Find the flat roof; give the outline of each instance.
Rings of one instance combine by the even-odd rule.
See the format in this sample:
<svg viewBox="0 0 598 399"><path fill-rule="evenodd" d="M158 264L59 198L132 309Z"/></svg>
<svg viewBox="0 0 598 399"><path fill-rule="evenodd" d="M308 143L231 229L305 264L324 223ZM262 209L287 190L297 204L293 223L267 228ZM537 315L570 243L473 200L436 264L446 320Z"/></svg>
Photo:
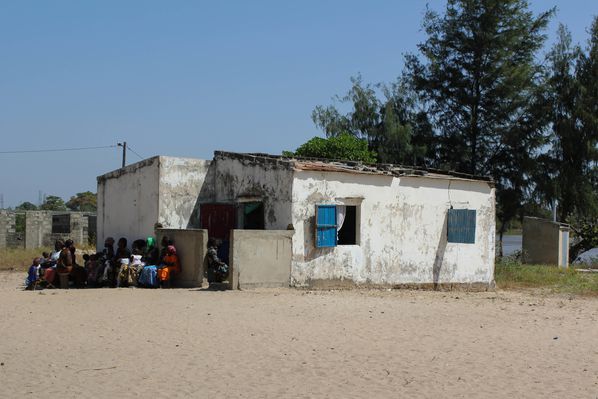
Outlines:
<svg viewBox="0 0 598 399"><path fill-rule="evenodd" d="M397 177L422 177L481 181L494 184L493 179L487 176L481 176L452 171L402 165L394 164L370 164L357 161L338 160L317 158L301 157L289 157L281 155L275 155L259 153L241 153L221 151L214 151L214 159L221 158L228 158L259 162L271 162L287 166L296 170L350 173L355 174L385 175Z"/></svg>

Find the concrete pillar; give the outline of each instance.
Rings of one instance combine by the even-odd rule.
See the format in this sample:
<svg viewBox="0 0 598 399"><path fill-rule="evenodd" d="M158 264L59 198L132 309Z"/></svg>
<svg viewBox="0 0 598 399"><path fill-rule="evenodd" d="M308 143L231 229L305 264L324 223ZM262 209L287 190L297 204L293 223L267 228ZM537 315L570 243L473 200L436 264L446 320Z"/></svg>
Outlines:
<svg viewBox="0 0 598 399"><path fill-rule="evenodd" d="M9 216L8 212L4 211L0 211L0 248L6 248L7 246L7 232L9 224Z"/></svg>

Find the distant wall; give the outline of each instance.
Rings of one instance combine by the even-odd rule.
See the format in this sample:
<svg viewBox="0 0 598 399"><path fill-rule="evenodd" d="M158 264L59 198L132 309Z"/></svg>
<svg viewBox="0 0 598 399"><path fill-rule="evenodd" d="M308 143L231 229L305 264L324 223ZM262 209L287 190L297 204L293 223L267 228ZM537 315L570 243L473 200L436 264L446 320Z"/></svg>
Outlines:
<svg viewBox="0 0 598 399"><path fill-rule="evenodd" d="M284 230L233 230L231 236L230 275L231 289L243 289L261 287L288 287L290 282L292 250L292 238L294 231Z"/></svg>
<svg viewBox="0 0 598 399"><path fill-rule="evenodd" d="M208 234L207 230L193 229L157 229L157 240L159 244L164 236L174 241L174 244L177 250L177 254L181 263L181 273L173 277L173 285L179 287L201 287L203 280L205 267L204 267L207 250L207 246Z"/></svg>
<svg viewBox="0 0 598 399"><path fill-rule="evenodd" d="M568 238L569 226L548 220L530 217L525 217L523 223L522 243L523 263L529 263L568 266ZM565 245L563 245L565 239Z"/></svg>
<svg viewBox="0 0 598 399"><path fill-rule="evenodd" d="M22 241L18 241L18 236L16 232L16 215L14 212L6 211L0 211L0 248L14 247L23 245Z"/></svg>
<svg viewBox="0 0 598 399"><path fill-rule="evenodd" d="M87 245L95 235L95 231L90 231L89 226L90 222L95 223L96 215L88 212L28 211L0 211L0 248L9 247L23 247L29 249L52 246L56 240L60 239L64 240L71 239L78 245ZM17 233L16 224L17 218L22 218L24 225L24 231Z"/></svg>

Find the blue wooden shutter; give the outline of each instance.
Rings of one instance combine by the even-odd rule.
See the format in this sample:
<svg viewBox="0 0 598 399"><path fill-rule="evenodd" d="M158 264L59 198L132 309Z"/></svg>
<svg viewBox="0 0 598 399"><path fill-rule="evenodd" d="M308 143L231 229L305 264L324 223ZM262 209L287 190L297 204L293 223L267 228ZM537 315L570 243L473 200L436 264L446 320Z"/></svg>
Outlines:
<svg viewBox="0 0 598 399"><path fill-rule="evenodd" d="M336 205L316 205L316 247L333 247L337 245L336 215Z"/></svg>
<svg viewBox="0 0 598 399"><path fill-rule="evenodd" d="M453 243L468 243L472 244L475 243L476 215L476 210L464 209L449 209L448 213L447 230L447 241Z"/></svg>

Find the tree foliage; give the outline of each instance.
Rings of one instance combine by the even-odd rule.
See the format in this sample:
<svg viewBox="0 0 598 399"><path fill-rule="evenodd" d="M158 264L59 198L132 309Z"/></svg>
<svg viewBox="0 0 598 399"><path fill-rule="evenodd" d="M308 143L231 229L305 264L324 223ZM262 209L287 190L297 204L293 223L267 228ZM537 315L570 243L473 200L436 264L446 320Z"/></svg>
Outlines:
<svg viewBox="0 0 598 399"><path fill-rule="evenodd" d="M546 113L549 119L550 149L539 157L541 168L536 179L538 196L549 204L557 200L559 220L565 220L574 214L582 217L598 213L598 199L592 181L592 166L596 159L596 130L591 121L595 116L590 112L592 100L588 102L588 95L592 92L586 87L593 84L592 80L585 79L589 59L578 45L572 45L571 36L567 29L561 25L558 31L558 40L547 56L548 68L546 83L546 92L547 102Z"/></svg>
<svg viewBox="0 0 598 399"><path fill-rule="evenodd" d="M16 210L27 211L31 211L39 209L37 207L37 206L30 202L26 201L22 203L15 208Z"/></svg>
<svg viewBox="0 0 598 399"><path fill-rule="evenodd" d="M78 193L76 195L71 197L69 201L66 203L66 207L70 210L74 211L93 212L97 211L97 198L96 194L89 191Z"/></svg>
<svg viewBox="0 0 598 399"><path fill-rule="evenodd" d="M49 195L48 195L45 200L43 204L40 206L40 210L57 211L63 211L67 210L66 206L63 199L57 196Z"/></svg>
<svg viewBox="0 0 598 399"><path fill-rule="evenodd" d="M343 115L335 105L323 106L317 106L312 113L312 119L316 125L324 131L329 138L345 134L351 135L366 141L369 149L377 154L377 161L384 163L414 163L423 162L426 148L424 143L420 140L416 143L414 139L419 131L414 129L424 125L415 123L417 118L423 119L424 115L418 115L413 109L413 101L407 88L401 81L390 86L380 85L363 84L361 76L351 78L352 87L346 95L333 97L339 105L350 104L351 110ZM381 93L382 99L378 97L377 88Z"/></svg>
<svg viewBox="0 0 598 399"><path fill-rule="evenodd" d="M427 38L418 45L418 54L407 54L405 69L397 83L389 86L364 84L359 76L351 79L352 87L346 95L335 97L335 104L327 107L317 106L312 113L313 122L330 137L346 134L366 140L369 148L375 152L379 162L409 163L493 177L496 184L497 214L501 238L510 220L522 219L525 214L544 215L554 200L559 202L559 220L579 223L574 225L578 243L595 243L595 230L588 221L598 220L598 16L593 21L587 46L583 48L573 44L565 27L559 28L557 41L542 64L539 53L545 42L545 30L554 13L554 9L535 15L526 0L447 0L445 12L438 13L428 9L422 22Z"/></svg>
<svg viewBox="0 0 598 399"><path fill-rule="evenodd" d="M367 163L374 163L376 160L376 154L372 152L368 149L368 144L366 140L358 138L348 133L343 133L328 138L314 137L302 145L294 152L287 152L283 155L290 156L311 157L343 160L360 161Z"/></svg>

